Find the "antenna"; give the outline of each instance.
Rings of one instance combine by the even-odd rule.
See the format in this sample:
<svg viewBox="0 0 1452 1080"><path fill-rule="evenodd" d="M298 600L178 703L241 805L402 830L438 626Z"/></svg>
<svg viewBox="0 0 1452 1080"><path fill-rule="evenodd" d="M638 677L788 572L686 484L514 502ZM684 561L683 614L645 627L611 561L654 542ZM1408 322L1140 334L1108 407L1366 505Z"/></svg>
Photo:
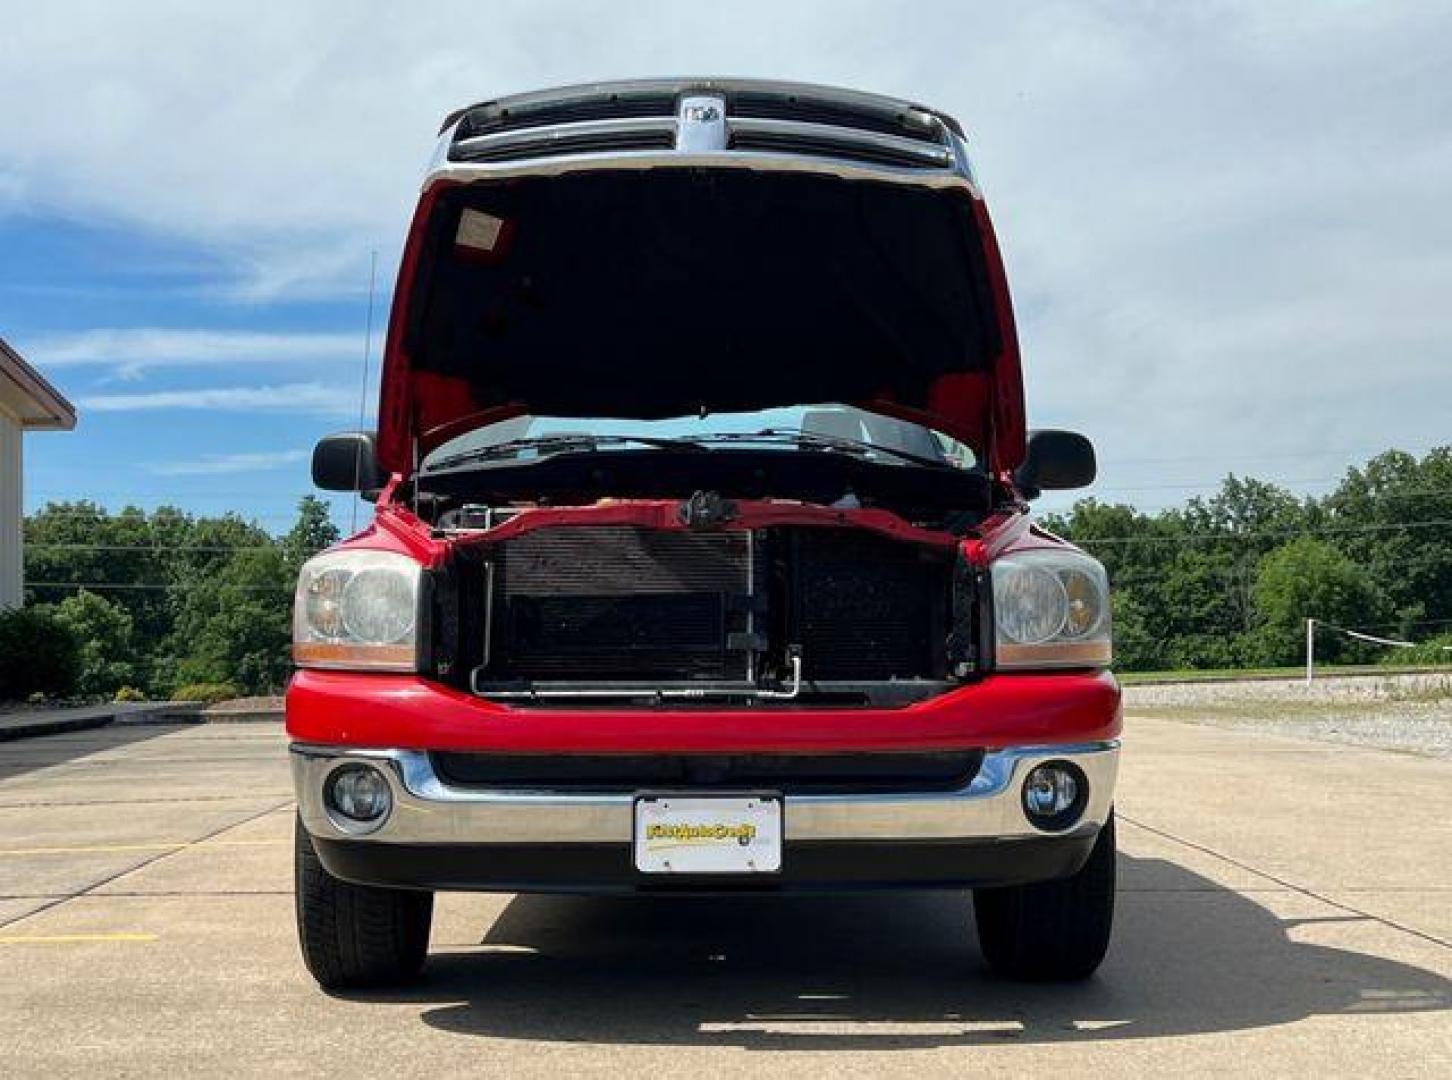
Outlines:
<svg viewBox="0 0 1452 1080"><path fill-rule="evenodd" d="M360 432L364 429L366 418L372 326L373 320L376 277L377 249L370 251L370 266L363 355L358 428ZM362 443L360 439L355 452L355 466L354 489L351 511L350 533L356 533L358 510L360 500Z"/></svg>

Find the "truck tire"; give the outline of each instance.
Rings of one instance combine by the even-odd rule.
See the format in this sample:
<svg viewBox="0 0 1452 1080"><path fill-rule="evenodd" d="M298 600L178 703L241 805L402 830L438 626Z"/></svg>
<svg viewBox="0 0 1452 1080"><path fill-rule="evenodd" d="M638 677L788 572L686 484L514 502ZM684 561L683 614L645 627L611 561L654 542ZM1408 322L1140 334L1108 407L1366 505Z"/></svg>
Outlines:
<svg viewBox="0 0 1452 1080"><path fill-rule="evenodd" d="M295 878L296 916L300 943L306 967L323 989L379 987L407 982L418 975L426 957L433 907L433 893L357 885L333 877L322 865L301 820L295 821Z"/></svg>
<svg viewBox="0 0 1452 1080"><path fill-rule="evenodd" d="M1085 979L1097 969L1106 953L1111 934L1114 908L1116 848L1114 816L1112 812L1099 833L1088 860L1078 872L1065 879L1019 886L975 890L974 905L980 947L991 969L1003 976L1024 981L1068 981Z"/></svg>

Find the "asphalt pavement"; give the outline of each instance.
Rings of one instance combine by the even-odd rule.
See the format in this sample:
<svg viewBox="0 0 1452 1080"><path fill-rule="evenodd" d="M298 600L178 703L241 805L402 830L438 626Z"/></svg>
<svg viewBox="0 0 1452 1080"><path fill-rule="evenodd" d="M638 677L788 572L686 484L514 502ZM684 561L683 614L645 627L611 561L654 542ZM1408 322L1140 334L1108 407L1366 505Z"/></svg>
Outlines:
<svg viewBox="0 0 1452 1080"><path fill-rule="evenodd" d="M486 1076L819 1074L836 1076L1237 1074L1398 1077L1452 1074L1452 761L1130 716L1121 784L1121 886L1115 940L1099 976L1079 986L1020 986L987 975L978 959L966 896L943 894L781 899L606 899L451 895L440 898L426 979L403 992L328 996L303 971L293 931L290 834L293 812L283 737L274 725L120 726L0 744L0 1076L214 1075Z"/></svg>

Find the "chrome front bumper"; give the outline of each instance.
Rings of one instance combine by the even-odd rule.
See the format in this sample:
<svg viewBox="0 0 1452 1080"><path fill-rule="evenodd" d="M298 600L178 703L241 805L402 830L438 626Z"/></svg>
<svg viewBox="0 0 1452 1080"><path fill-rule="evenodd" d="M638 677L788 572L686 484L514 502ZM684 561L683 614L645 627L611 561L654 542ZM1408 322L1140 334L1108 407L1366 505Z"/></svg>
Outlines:
<svg viewBox="0 0 1452 1080"><path fill-rule="evenodd" d="M301 819L308 832L317 839L398 845L559 844L629 844L632 840L634 795L476 790L447 785L436 773L426 752L412 750L358 749L298 743L291 747L292 768ZM861 794L788 795L785 799L785 842L917 840L978 841L1044 839L1050 836L1029 823L1021 803L1022 778L1038 763L1063 759L1079 765L1089 782L1085 812L1069 833L1079 836L1095 833L1110 815L1118 764L1118 741L1072 745L1019 747L988 751L973 782L959 791L915 794ZM380 827L364 834L338 827L325 808L322 794L328 774L342 765L362 760L380 766L393 788L394 810Z"/></svg>

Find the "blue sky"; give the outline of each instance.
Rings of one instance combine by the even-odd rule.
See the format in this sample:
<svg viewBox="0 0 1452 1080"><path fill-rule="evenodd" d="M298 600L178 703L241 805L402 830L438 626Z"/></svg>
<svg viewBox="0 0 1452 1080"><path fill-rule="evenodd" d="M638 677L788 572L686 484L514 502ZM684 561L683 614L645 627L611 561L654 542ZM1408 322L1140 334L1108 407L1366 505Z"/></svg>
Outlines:
<svg viewBox="0 0 1452 1080"><path fill-rule="evenodd" d="M1452 336L1445 310L1452 291L1452 8L1434 3L1178 3L919 4L911 20L890 2L742 3L702 13L682 4L439 1L422 10L378 3L206 4L57 0L8 19L0 52L0 332L80 405L77 431L29 438L29 503L89 497L112 507L168 501L202 513L233 509L280 530L308 485L306 454L317 436L357 422L370 251L379 253L379 333L406 219L441 115L472 100L569 81L686 72L767 75L856 86L926 100L963 119L1005 248L1026 360L1031 424L1084 429L1101 449L1100 497L1155 508L1210 490L1227 470L1279 479L1298 492L1324 492L1348 466L1389 445L1418 450L1452 440Z"/></svg>
<svg viewBox="0 0 1452 1080"><path fill-rule="evenodd" d="M175 504L200 514L236 510L275 532L288 526L297 501L310 487L306 462L313 442L330 431L357 425L360 407L375 409L378 333L370 349L370 390L362 389L369 265L354 291L294 300L239 298L226 261L162 234L117 223L86 223L50 213L0 218L0 247L8 254L0 268L0 324L8 338L78 405L81 421L75 433L34 435L27 446L27 509L52 501L88 499L107 506ZM391 281L382 281L377 316L380 334ZM348 500L338 499L340 521L347 520Z"/></svg>

